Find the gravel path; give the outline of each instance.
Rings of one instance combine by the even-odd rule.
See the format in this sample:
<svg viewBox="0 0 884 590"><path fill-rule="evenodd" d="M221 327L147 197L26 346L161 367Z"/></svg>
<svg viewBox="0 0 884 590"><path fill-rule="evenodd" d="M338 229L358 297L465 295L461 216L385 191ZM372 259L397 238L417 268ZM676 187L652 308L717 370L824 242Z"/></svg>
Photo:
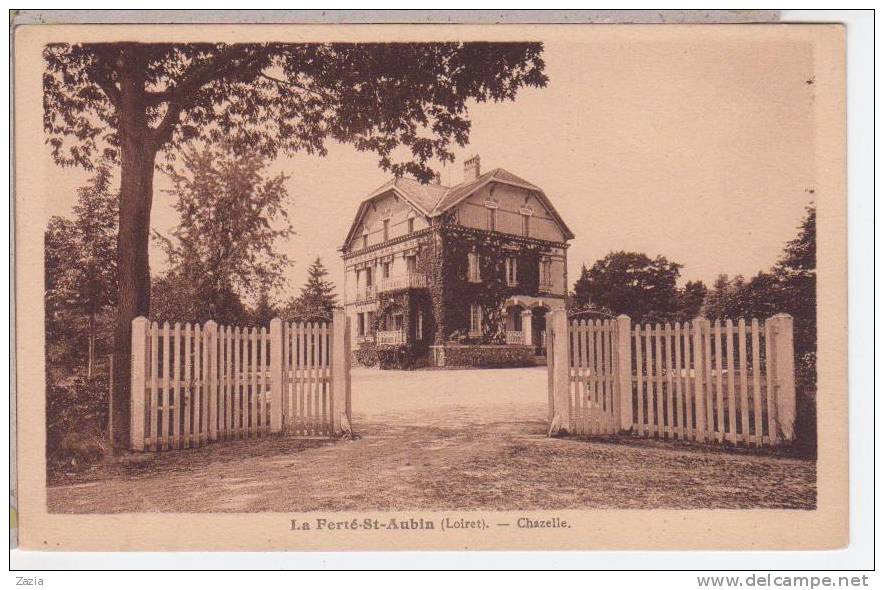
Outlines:
<svg viewBox="0 0 884 590"><path fill-rule="evenodd" d="M815 508L815 462L787 457L723 451L696 446L631 439L593 441L546 438L546 370L542 367L525 369L393 372L353 369L354 441L303 440L275 437L259 441L235 442L108 463L72 483L48 488L48 503L50 512L93 513L160 511L171 512L317 511L324 510L641 508Z"/></svg>

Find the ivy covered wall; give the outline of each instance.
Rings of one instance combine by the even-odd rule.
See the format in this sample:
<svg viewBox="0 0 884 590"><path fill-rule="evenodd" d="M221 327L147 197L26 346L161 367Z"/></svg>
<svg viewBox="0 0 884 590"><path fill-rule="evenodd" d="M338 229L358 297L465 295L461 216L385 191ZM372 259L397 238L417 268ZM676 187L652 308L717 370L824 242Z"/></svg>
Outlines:
<svg viewBox="0 0 884 590"><path fill-rule="evenodd" d="M378 304L374 329L381 329L385 316L395 313L403 313L403 326L414 353L422 354L430 344L442 344L452 340L488 344L501 344L505 342L506 300L514 295L533 296L550 296L539 291L539 266L542 255L552 253L553 247L548 243L504 234L492 233L443 222L434 226L430 232L421 238L416 253L416 272L427 277L427 289L406 289L378 294ZM471 305L475 302L483 307L483 338L469 337ZM478 253L481 282L470 282L468 256L472 251ZM517 285L509 286L506 279L506 258L515 256L517 268ZM423 311L423 340L416 340L417 316L419 310Z"/></svg>
<svg viewBox="0 0 884 590"><path fill-rule="evenodd" d="M436 343L440 344L456 336L464 336L468 340L471 304L477 303L483 306L483 343L503 343L505 339L505 300L514 295L539 296L539 266L541 256L550 252L552 247L540 242L520 239L515 236L491 233L452 225L438 226L436 239L440 246L432 253L440 258L430 266L434 272L431 291L436 319ZM470 282L468 275L468 254L475 251L479 257L481 282ZM509 286L506 279L506 258L513 255L517 262L517 285Z"/></svg>

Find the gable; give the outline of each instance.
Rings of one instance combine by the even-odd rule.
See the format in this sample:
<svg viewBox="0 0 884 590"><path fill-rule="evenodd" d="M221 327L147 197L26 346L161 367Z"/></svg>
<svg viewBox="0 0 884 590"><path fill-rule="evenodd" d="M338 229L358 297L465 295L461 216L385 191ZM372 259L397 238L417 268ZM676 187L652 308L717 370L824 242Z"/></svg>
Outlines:
<svg viewBox="0 0 884 590"><path fill-rule="evenodd" d="M362 203L355 218L342 250L361 249L363 236L367 234L369 247L384 241L384 221L388 219L388 240L408 234L408 219L412 217L414 231L429 227L429 223L425 215L396 191L391 189Z"/></svg>
<svg viewBox="0 0 884 590"><path fill-rule="evenodd" d="M496 209L496 231L519 236L523 235L523 215L528 214L528 223L529 237L548 241L563 242L570 238L566 228L562 227L547 200L542 197L542 192L500 182L490 182L463 199L456 207L459 224L478 229L486 229L488 222L488 210L490 205Z"/></svg>

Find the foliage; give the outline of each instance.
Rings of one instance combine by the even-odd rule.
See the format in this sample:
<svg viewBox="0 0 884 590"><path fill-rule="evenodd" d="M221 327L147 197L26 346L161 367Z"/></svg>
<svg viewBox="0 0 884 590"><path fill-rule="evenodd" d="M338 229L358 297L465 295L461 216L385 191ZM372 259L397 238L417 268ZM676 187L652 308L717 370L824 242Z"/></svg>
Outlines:
<svg viewBox="0 0 884 590"><path fill-rule="evenodd" d="M376 344L371 340L363 340L353 353L354 360L359 366L370 367L375 367L378 363L378 354Z"/></svg>
<svg viewBox="0 0 884 590"><path fill-rule="evenodd" d="M417 355L412 347L407 344L399 344L397 345L380 345L376 346L377 365L383 370L398 369L414 369L417 361Z"/></svg>
<svg viewBox="0 0 884 590"><path fill-rule="evenodd" d="M117 235L117 196L110 191L111 171L105 162L97 167L85 186L78 188L78 200L73 209L74 217L70 219L56 216L50 219L44 237L45 248L44 255L45 316L47 340L58 352L56 359L67 363L82 362L84 350L86 354L87 373L92 371L99 332L108 335L102 328L101 315L116 306L117 294L116 259Z"/></svg>
<svg viewBox="0 0 884 590"><path fill-rule="evenodd" d="M65 385L48 383L46 393L47 415L47 442L46 453L48 473L53 474L68 470L79 470L101 459L108 452L106 427L108 422L108 382L105 376L89 378L79 378Z"/></svg>
<svg viewBox="0 0 884 590"><path fill-rule="evenodd" d="M259 294L256 302L253 308L248 311L250 316L249 325L256 326L263 326L269 328L270 322L275 318L280 316L279 306L273 299L267 290L262 290Z"/></svg>
<svg viewBox="0 0 884 590"><path fill-rule="evenodd" d="M684 287L679 292L679 311L677 321L685 322L693 319L699 316L708 291L708 288L701 280L686 282Z"/></svg>
<svg viewBox="0 0 884 590"><path fill-rule="evenodd" d="M169 261L169 271L153 283L155 301L153 317L161 321L204 321L211 318L221 323L244 323L248 318L243 299L260 295L283 284L283 272L289 263L288 257L273 250L276 240L292 234L285 207L288 197L285 187L286 175L267 176L265 159L257 155L235 155L229 143L188 150L183 154L183 168L172 172L174 206L180 217L179 225L171 232L171 238L154 233Z"/></svg>
<svg viewBox="0 0 884 590"><path fill-rule="evenodd" d="M519 367L534 366L534 350L533 346L509 345L495 345L447 344L436 347L436 354L444 357L444 367L453 367L498 368L511 367Z"/></svg>
<svg viewBox="0 0 884 590"><path fill-rule="evenodd" d="M96 153L119 157L122 101L127 81L136 81L145 124L150 128L152 144L174 156L174 149L197 138L214 142L233 135L240 137L239 151L274 158L277 153L303 151L325 155L327 139L353 144L358 150L377 152L383 169L429 181L433 173L426 163L433 160L454 161L449 144L465 145L469 136L468 101L513 101L521 87L545 87L546 81L541 43L444 43L225 44L221 43L157 44L110 43L88 44L51 44L44 50L44 126L55 159L63 165L89 166ZM394 153L401 146L411 153L407 161L393 162Z"/></svg>
<svg viewBox="0 0 884 590"><path fill-rule="evenodd" d="M307 322L330 321L334 310L338 305L334 284L326 279L328 272L318 256L308 269L308 278L298 297L290 301L284 311L284 318L288 321L303 321Z"/></svg>
<svg viewBox="0 0 884 590"><path fill-rule="evenodd" d="M591 296L592 303L602 309L610 310L613 315L627 314L638 323L649 323L672 320L678 317L680 306L680 296L676 283L682 265L671 262L661 255L651 260L646 254L621 251L610 253L582 272L575 285L575 305L581 308L591 303L583 298Z"/></svg>
<svg viewBox="0 0 884 590"><path fill-rule="evenodd" d="M507 248L512 242L512 236L503 236L456 226L443 229L445 245L442 253L432 252L433 256L440 257L437 282L430 287L436 290L432 299L442 305L442 309L437 312L442 319L442 324L436 327L436 344L451 340L453 334L460 332L466 334L465 341L488 344L503 344L505 340L506 299L516 294L530 296L539 296L539 263L541 255L547 251L548 247L532 241L524 241L516 252ZM483 307L482 336L470 338L468 334L470 327L470 306L474 303ZM468 275L468 257L471 252L478 254L481 282L470 282ZM507 285L505 267L507 256L515 256L517 260L517 286Z"/></svg>
<svg viewBox="0 0 884 590"><path fill-rule="evenodd" d="M748 281L741 276L730 278L726 275L720 275L707 296L703 310L705 316L711 318L766 318L779 313L787 313L793 316L794 323L796 355L800 358L814 358L805 356L816 351L816 273L814 268L816 256L815 207L807 207L806 214L799 227L798 236L787 244L778 262L769 272L760 272Z"/></svg>

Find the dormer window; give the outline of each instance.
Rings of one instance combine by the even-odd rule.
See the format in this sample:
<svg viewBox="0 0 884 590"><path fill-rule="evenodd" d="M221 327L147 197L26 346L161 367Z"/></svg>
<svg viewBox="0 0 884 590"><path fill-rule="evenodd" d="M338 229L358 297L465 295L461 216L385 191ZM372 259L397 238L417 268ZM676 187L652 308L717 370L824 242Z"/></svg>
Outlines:
<svg viewBox="0 0 884 590"><path fill-rule="evenodd" d="M407 231L409 234L414 232L414 218L410 216L407 220Z"/></svg>
<svg viewBox="0 0 884 590"><path fill-rule="evenodd" d="M383 222L383 241L385 241L389 240L389 236L390 220L388 219L384 219Z"/></svg>
<svg viewBox="0 0 884 590"><path fill-rule="evenodd" d="M521 216L521 221L522 237L530 237L530 223L531 217L535 211L530 207L526 206L519 209Z"/></svg>
<svg viewBox="0 0 884 590"><path fill-rule="evenodd" d="M362 234L362 248L365 249L368 247L368 233L367 231Z"/></svg>
<svg viewBox="0 0 884 590"><path fill-rule="evenodd" d="M498 205L495 201L489 200L485 201L486 213L486 229L489 231L497 231L497 213Z"/></svg>

